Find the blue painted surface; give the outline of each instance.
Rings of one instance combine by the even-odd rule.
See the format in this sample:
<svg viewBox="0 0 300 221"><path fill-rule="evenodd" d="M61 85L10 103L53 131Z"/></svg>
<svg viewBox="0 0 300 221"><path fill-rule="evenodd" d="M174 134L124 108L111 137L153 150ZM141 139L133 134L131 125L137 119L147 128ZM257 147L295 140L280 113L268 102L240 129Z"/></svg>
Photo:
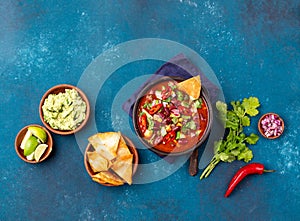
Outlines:
<svg viewBox="0 0 300 221"><path fill-rule="evenodd" d="M194 1L190 0L166 1L76 1L0 1L0 83L1 106L0 123L1 132L0 167L0 196L1 201L0 220L198 220L299 220L300 196L300 144L298 135L300 115L300 4L298 0L282 1ZM83 156L74 136L63 136L53 135L56 147L49 160L37 165L27 164L19 159L14 150L14 140L17 133L23 126L34 123L41 124L38 113L39 102L44 92L52 86L63 83L76 85L85 69L98 55L118 44L131 40L148 37L168 39L186 45L201 55L209 64L220 81L227 101L235 100L250 96L257 96L261 102L260 114L273 111L279 114L284 118L286 125L285 133L277 140L260 139L257 145L251 147L254 154L254 161L261 162L271 169L275 169L277 173L249 177L240 184L230 198L226 199L223 196L230 178L243 163L220 164L208 179L200 181L199 176L190 177L187 172L187 164L165 179L153 183L112 188L100 186L89 179L83 164ZM121 88L123 83L139 75L139 69L148 74L154 73L162 63L154 62L140 62L130 64L118 70L105 83L98 96L95 108L95 119L99 130L111 130L118 119L102 118L110 115L110 109L104 105ZM141 162L156 160L156 156L150 151L140 150ZM256 130L257 117L252 120L251 130Z"/></svg>

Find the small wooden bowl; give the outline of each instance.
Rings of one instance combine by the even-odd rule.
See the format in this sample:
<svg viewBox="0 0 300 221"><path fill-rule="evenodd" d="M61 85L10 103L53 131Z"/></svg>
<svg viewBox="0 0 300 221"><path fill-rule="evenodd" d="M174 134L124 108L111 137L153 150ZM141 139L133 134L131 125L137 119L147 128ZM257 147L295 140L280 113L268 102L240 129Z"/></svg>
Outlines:
<svg viewBox="0 0 300 221"><path fill-rule="evenodd" d="M275 139L279 137L283 134L284 130L284 122L283 120L278 114L270 112L271 113L267 113L263 115L262 115L258 122L258 129L261 135L266 138L269 139ZM262 121L267 117L272 115L274 115L281 123L282 130L281 133L275 135L269 136L266 135L264 129L262 127Z"/></svg>
<svg viewBox="0 0 300 221"><path fill-rule="evenodd" d="M39 108L39 112L40 118L45 127L52 132L61 135L68 135L73 134L81 130L86 124L89 118L90 112L90 105L88 99L84 93L78 88L72 85L64 84L60 84L62 85L58 85L51 88L44 94L40 102ZM86 104L86 116L84 120L76 129L72 130L60 130L52 128L48 123L44 120L42 107L46 98L51 94L57 94L61 92L64 93L65 91L65 89L75 89L79 94L83 100Z"/></svg>
<svg viewBox="0 0 300 221"><path fill-rule="evenodd" d="M45 128L39 125L33 124L31 125L26 126L19 131L15 139L15 148L16 152L21 159L26 162L34 164L35 163L39 163L43 161L47 158L48 158L52 150L53 146L53 140L51 135L49 131ZM24 156L24 150L20 148L20 146L25 135L27 131L28 127L30 127L31 126L35 126L41 128L46 132L47 136L47 140L46 145L47 143L48 147L43 154L39 161L31 160L27 160L26 156Z"/></svg>
<svg viewBox="0 0 300 221"><path fill-rule="evenodd" d="M122 135L129 149L129 150L133 155L133 164L132 177L136 173L138 165L139 159L138 152L133 143L129 138L123 135ZM96 174L91 168L87 158L87 152L94 149L93 148L92 145L89 143L86 148L84 155L84 163L86 170L90 177L91 177ZM115 186L115 185L108 183L104 183L103 181L102 185L107 186Z"/></svg>

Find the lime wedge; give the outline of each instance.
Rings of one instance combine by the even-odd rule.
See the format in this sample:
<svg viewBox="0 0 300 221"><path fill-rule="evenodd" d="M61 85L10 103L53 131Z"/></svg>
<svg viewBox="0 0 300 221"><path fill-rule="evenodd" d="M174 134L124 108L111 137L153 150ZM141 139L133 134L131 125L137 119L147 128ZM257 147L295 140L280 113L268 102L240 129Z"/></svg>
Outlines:
<svg viewBox="0 0 300 221"><path fill-rule="evenodd" d="M48 146L47 144L39 144L36 148L34 152L34 159L37 161L39 161L41 157L46 150Z"/></svg>
<svg viewBox="0 0 300 221"><path fill-rule="evenodd" d="M47 135L45 131L45 130L42 129L42 128L34 126L30 126L29 128L28 126L28 130L43 143L45 143L47 140Z"/></svg>
<svg viewBox="0 0 300 221"><path fill-rule="evenodd" d="M29 138L29 136L30 138L32 134L28 129L21 143L20 148L23 149L24 149L25 145L25 144Z"/></svg>
<svg viewBox="0 0 300 221"><path fill-rule="evenodd" d="M29 161L34 160L34 153L33 151L30 155L26 156L27 160L31 160Z"/></svg>
<svg viewBox="0 0 300 221"><path fill-rule="evenodd" d="M27 156L31 154L35 150L39 143L38 144L38 139L36 137L32 136L30 136L26 142L24 148L24 155Z"/></svg>

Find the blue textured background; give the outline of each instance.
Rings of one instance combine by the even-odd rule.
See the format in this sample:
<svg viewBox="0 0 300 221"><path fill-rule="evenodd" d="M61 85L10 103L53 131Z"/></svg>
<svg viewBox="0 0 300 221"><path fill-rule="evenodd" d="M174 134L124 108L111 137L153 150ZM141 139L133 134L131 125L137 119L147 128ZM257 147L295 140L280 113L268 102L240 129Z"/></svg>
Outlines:
<svg viewBox="0 0 300 221"><path fill-rule="evenodd" d="M128 1L36 1L26 0L22 1L0 1L0 93L1 97L0 132L0 197L1 201L0 220L195 220L300 220L300 144L299 140L300 98L300 4L298 0L276 1L220 1L215 0L197 1L193 0L161 1L132 0ZM41 124L38 113L39 102L44 92L56 84L67 83L76 85L85 69L93 59L106 50L122 42L146 37L170 39L185 45L199 53L209 64L220 81L227 101L239 99L250 96L257 96L261 102L261 114L269 111L276 112L284 118L286 125L285 133L280 139L271 141L262 138L252 149L254 154L254 161L262 162L270 169L275 169L277 173L249 177L240 184L230 198L225 199L223 195L231 177L243 163L220 164L208 179L200 181L199 176L190 177L187 172L187 164L166 179L149 184L109 188L98 185L90 180L83 165L83 156L73 135L64 137L53 135L55 142L55 150L47 161L37 165L26 164L15 155L14 140L17 133L23 126L34 123ZM101 105L102 99L109 100L107 96L113 96L113 91L120 87L121 83L115 84L109 80L105 83L107 88L112 87L110 94L100 93L97 101L96 114L97 126L102 130L111 128L111 122L103 119L110 111ZM141 63L137 66L133 64L125 67L127 72L138 75L137 67L152 74L159 67L159 63ZM142 151L141 158L146 160L152 157L152 152ZM256 130L257 116L252 123L251 130ZM125 81L133 77L128 75L123 77Z"/></svg>

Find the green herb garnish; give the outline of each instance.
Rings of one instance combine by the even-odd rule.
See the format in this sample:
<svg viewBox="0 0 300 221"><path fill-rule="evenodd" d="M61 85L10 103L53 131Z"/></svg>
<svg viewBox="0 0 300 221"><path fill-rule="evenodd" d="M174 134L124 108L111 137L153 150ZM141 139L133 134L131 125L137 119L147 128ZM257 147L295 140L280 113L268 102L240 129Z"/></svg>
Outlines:
<svg viewBox="0 0 300 221"><path fill-rule="evenodd" d="M145 102L143 106L143 108L150 109L151 107L151 103L147 102Z"/></svg>
<svg viewBox="0 0 300 221"><path fill-rule="evenodd" d="M147 117L148 126L148 130L153 130L154 124L154 120L151 118Z"/></svg>
<svg viewBox="0 0 300 221"><path fill-rule="evenodd" d="M194 104L197 109L201 108L202 106L202 98L200 98L194 102L196 103Z"/></svg>
<svg viewBox="0 0 300 221"><path fill-rule="evenodd" d="M197 127L195 122L192 120L186 123L186 127L192 130L196 130L196 126Z"/></svg>
<svg viewBox="0 0 300 221"><path fill-rule="evenodd" d="M177 131L176 134L176 138L174 139L179 140L181 138L181 134L180 131Z"/></svg>
<svg viewBox="0 0 300 221"><path fill-rule="evenodd" d="M210 162L201 175L200 179L208 177L217 164L222 161L225 162L231 162L235 160L242 160L245 162L249 162L253 157L252 151L247 147L247 144L255 144L259 138L256 134L252 133L248 136L242 131L244 127L250 126L250 117L256 116L259 113L257 109L260 105L258 98L254 97L250 97L248 98L244 98L242 102L238 101L233 101L230 103L232 106L232 110L227 110L227 104L223 102L219 101L216 102L216 107L219 112L219 117L228 131L228 133L225 138L215 142L214 151L214 156Z"/></svg>
<svg viewBox="0 0 300 221"><path fill-rule="evenodd" d="M168 99L163 100L164 102L169 103L171 102L171 97L166 98Z"/></svg>
<svg viewBox="0 0 300 221"><path fill-rule="evenodd" d="M184 97L183 98L183 93L180 91L176 91L177 98L179 101L183 101Z"/></svg>

